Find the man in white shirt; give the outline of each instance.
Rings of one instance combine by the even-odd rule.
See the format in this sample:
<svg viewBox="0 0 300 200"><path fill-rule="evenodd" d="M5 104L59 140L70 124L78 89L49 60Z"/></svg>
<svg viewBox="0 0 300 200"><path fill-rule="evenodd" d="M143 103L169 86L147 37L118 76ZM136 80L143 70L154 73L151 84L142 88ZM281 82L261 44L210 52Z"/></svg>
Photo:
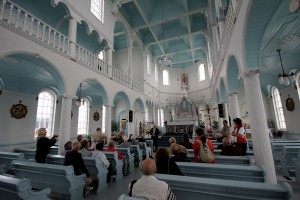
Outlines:
<svg viewBox="0 0 300 200"><path fill-rule="evenodd" d="M156 171L156 165L155 160L149 158L149 159L144 160L142 163L142 176L139 180L135 181L132 181L129 185L129 196L148 199L149 200L158 200L156 199L165 200L176 200L176 198L172 192L170 188L166 182L158 180L155 176Z"/></svg>

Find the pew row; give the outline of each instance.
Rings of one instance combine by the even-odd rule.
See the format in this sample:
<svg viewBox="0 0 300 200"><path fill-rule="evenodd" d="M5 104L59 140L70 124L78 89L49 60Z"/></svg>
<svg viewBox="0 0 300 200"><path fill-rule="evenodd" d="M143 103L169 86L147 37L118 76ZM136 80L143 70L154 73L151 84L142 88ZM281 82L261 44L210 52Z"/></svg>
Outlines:
<svg viewBox="0 0 300 200"><path fill-rule="evenodd" d="M0 152L0 174L9 173L11 172L9 172L10 168L10 165L13 160L25 160L24 154L22 153L5 152Z"/></svg>
<svg viewBox="0 0 300 200"><path fill-rule="evenodd" d="M294 162L296 158L297 158L300 151L300 146L284 146L283 149L281 159L280 157L281 171L283 176L287 176L289 177L291 175L290 172L295 170L294 167Z"/></svg>
<svg viewBox="0 0 300 200"><path fill-rule="evenodd" d="M113 168L116 173L116 180L117 180L123 177L122 171L123 161L118 158L118 156L117 152L111 152L103 151L103 152L106 156Z"/></svg>
<svg viewBox="0 0 300 200"><path fill-rule="evenodd" d="M136 155L139 160L139 166L141 166L141 161L142 163L143 157L142 150L141 150L139 145L131 145L132 148L134 152L135 155L135 157Z"/></svg>
<svg viewBox="0 0 300 200"><path fill-rule="evenodd" d="M33 188L41 189L50 188L52 192L61 194L66 195L71 197L71 200L83 200L83 188L85 184L86 175L84 174L77 176L74 174L74 170L73 166L66 166L47 164L43 164L25 161L14 161L10 164L12 165L12 169L15 173L17 178L22 179L24 178L29 179Z"/></svg>
<svg viewBox="0 0 300 200"><path fill-rule="evenodd" d="M118 200L144 200L144 198L139 198L131 197L127 196L129 195L123 194L120 196L119 196Z"/></svg>
<svg viewBox="0 0 300 200"><path fill-rule="evenodd" d="M295 158L294 160L295 174L296 178L296 182L300 183L300 153L299 151L298 158Z"/></svg>
<svg viewBox="0 0 300 200"><path fill-rule="evenodd" d="M132 172L134 169L134 153L133 155L130 151L130 150L129 146L128 148L119 148L119 147L115 149L121 154L125 156L128 161L129 165L130 172Z"/></svg>
<svg viewBox="0 0 300 200"><path fill-rule="evenodd" d="M18 153L23 153L25 158L25 159L30 160L35 160L36 149L30 149L16 148L14 151ZM50 149L50 150L49 154L58 155L58 147L56 146L52 146Z"/></svg>
<svg viewBox="0 0 300 200"><path fill-rule="evenodd" d="M107 168L100 166L101 161L100 160L99 158L85 157L83 157L84 162L87 169L90 174L93 178L93 180L97 180L98 182L98 187L96 192L99 193L104 190L107 186L107 175L108 171ZM56 155L50 155L50 153L47 157L47 162L48 164L63 165L64 163L64 156Z"/></svg>
<svg viewBox="0 0 300 200"><path fill-rule="evenodd" d="M215 164L199 163L177 162L176 162L178 166L184 175L185 176L220 179L229 180L243 181L254 182L265 182L265 169L264 167L256 166L247 166L229 165Z"/></svg>
<svg viewBox="0 0 300 200"><path fill-rule="evenodd" d="M289 184L287 183L276 184L258 183L239 181L214 179L194 177L180 176L160 174L157 174L156 177L161 180L167 182L177 199L182 199L197 200L201 199L210 200L234 200L247 199L251 200L256 199L289 200L292 200L293 192Z"/></svg>
<svg viewBox="0 0 300 200"><path fill-rule="evenodd" d="M50 189L45 189L41 191L32 191L31 188L30 184L30 180L26 179L18 179L10 177L0 175L0 199L7 199L7 200L11 199L18 200L51 200L47 197L50 193Z"/></svg>

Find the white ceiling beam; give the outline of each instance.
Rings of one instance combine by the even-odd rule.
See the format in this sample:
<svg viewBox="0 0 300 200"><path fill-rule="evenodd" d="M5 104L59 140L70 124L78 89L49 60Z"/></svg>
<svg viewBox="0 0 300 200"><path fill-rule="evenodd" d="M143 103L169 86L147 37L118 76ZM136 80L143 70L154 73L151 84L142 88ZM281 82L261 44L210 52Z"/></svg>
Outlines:
<svg viewBox="0 0 300 200"><path fill-rule="evenodd" d="M140 29L147 28L149 26L160 25L158 24L166 23L166 22L178 19L192 15L200 12L203 13L205 9L203 7L202 9L198 9L187 13L186 11L184 14L183 14L172 17L166 19L162 19L151 23L148 23L145 25L134 28L135 29Z"/></svg>
<svg viewBox="0 0 300 200"><path fill-rule="evenodd" d="M146 24L146 25L149 29L154 38L156 42L158 42L158 39L154 33L154 32L149 25L148 19L147 18L140 7L136 0L133 0L137 8ZM163 52L163 54L165 53L163 49L159 43L157 43L162 52Z"/></svg>
<svg viewBox="0 0 300 200"><path fill-rule="evenodd" d="M176 62L172 62L171 64L178 64L187 62L194 61L193 59L188 59L190 60L184 60Z"/></svg>
<svg viewBox="0 0 300 200"><path fill-rule="evenodd" d="M187 28L189 33L190 45L192 53L193 63L195 59L193 47L193 39L191 33L191 29L190 20L188 16L187 21ZM184 0L184 5L185 11L188 15L188 9L187 0Z"/></svg>
<svg viewBox="0 0 300 200"><path fill-rule="evenodd" d="M114 36L118 36L126 34L125 31L121 31L121 32L114 33Z"/></svg>

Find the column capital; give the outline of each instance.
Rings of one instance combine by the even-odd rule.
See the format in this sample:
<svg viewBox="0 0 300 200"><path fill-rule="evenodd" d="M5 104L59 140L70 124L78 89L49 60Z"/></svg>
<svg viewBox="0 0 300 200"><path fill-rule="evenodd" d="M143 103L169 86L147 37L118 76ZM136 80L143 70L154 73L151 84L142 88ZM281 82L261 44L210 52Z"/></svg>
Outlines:
<svg viewBox="0 0 300 200"><path fill-rule="evenodd" d="M261 73L261 69L259 68L254 68L252 69L245 69L244 72L239 76L242 78L249 77L247 76L255 75Z"/></svg>
<svg viewBox="0 0 300 200"><path fill-rule="evenodd" d="M69 99L73 99L76 98L71 95L66 94L62 94L58 97L61 98Z"/></svg>
<svg viewBox="0 0 300 200"><path fill-rule="evenodd" d="M229 96L237 95L237 92L235 91L231 91L226 94Z"/></svg>

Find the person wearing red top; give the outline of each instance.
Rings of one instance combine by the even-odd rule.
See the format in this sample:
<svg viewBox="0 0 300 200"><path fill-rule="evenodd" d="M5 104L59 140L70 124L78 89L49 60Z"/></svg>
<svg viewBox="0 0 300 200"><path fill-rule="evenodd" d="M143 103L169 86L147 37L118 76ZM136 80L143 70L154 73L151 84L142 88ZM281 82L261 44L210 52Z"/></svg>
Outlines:
<svg viewBox="0 0 300 200"><path fill-rule="evenodd" d="M206 137L204 133L204 130L202 128L198 128L196 131L196 137L193 145L194 155L194 161L196 162L200 162L198 155L200 150L200 143L196 140L199 140L203 142L205 136L206 141L207 140L208 140L207 143L212 152L213 152L215 148L214 147L214 146L210 140L209 139L206 139ZM215 160L211 161L213 162L209 162L211 163L215 163Z"/></svg>
<svg viewBox="0 0 300 200"><path fill-rule="evenodd" d="M115 148L115 142L114 141L110 141L107 148L106 147L105 151L112 152L117 152L119 160L120 159L124 159L125 157L121 154L119 154L117 150Z"/></svg>
<svg viewBox="0 0 300 200"><path fill-rule="evenodd" d="M246 155L247 146L246 133L246 132L242 124L242 120L240 118L236 118L233 120L234 124L234 130L231 135L237 137L237 140L235 145L241 149L243 153L243 155Z"/></svg>

